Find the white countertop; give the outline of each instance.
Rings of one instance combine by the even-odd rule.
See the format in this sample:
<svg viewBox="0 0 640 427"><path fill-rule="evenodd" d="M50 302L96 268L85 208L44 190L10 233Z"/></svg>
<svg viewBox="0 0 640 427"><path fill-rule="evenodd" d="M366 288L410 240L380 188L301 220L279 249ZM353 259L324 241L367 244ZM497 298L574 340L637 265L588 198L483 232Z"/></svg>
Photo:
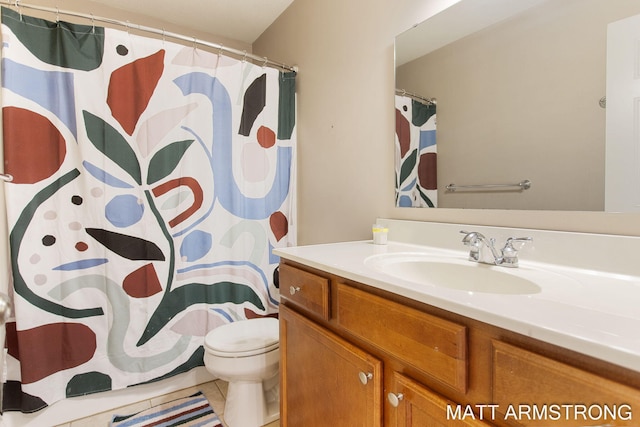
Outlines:
<svg viewBox="0 0 640 427"><path fill-rule="evenodd" d="M555 278L541 285L541 292L527 295L510 295L472 292L416 283L390 276L365 264L367 258L386 253L435 253L457 262L467 258L468 252L391 241L386 245L374 245L370 240L294 247L274 250L274 254L287 259L474 319L625 367L640 372L640 276L611 273L525 260L521 256L519 269L523 273L542 270Z"/></svg>

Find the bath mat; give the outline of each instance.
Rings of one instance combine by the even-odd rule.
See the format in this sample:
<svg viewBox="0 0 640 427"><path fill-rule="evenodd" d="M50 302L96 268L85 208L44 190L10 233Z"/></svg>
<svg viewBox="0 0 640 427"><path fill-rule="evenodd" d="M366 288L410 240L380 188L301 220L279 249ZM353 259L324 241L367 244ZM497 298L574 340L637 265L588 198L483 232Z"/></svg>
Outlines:
<svg viewBox="0 0 640 427"><path fill-rule="evenodd" d="M164 403L134 414L126 415L114 415L109 426L116 427L137 427L164 426L168 427L172 426L191 427L222 427L222 424L210 405L203 393L199 391L194 395Z"/></svg>

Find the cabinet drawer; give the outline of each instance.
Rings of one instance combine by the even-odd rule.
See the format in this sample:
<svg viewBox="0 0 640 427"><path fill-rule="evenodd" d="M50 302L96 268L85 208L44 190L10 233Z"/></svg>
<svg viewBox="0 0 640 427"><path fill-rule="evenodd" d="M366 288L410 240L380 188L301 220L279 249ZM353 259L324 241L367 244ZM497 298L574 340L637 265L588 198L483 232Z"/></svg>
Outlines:
<svg viewBox="0 0 640 427"><path fill-rule="evenodd" d="M387 300L338 282L337 287L337 311L336 316L338 324L356 336L395 356L404 363L464 393L467 387L467 336L466 327Z"/></svg>
<svg viewBox="0 0 640 427"><path fill-rule="evenodd" d="M637 426L640 412L640 391L557 361L499 341L493 341L493 400L498 405L506 420L513 425L532 426L577 426L596 425Z"/></svg>
<svg viewBox="0 0 640 427"><path fill-rule="evenodd" d="M329 280L325 278L285 264L281 264L279 268L280 292L281 299L285 299L295 306L307 312L319 315L323 320L328 320L330 312L329 297Z"/></svg>

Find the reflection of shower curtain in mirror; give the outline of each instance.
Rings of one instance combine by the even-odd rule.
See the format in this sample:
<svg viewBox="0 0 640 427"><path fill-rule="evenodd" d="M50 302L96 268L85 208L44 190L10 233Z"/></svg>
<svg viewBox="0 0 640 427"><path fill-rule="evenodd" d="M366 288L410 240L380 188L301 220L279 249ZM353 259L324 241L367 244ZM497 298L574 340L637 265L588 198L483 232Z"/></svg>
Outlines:
<svg viewBox="0 0 640 427"><path fill-rule="evenodd" d="M5 171L15 177L5 188L10 237L15 321L8 322L9 377L5 389L5 410L35 411L63 398L122 388L166 378L203 365L203 338L210 329L241 319L278 315L279 290L272 279L278 262L271 249L295 244L292 215L295 206L292 175L295 140L295 73L284 73L188 46L133 35L123 31L37 19L2 8L2 88Z"/></svg>
<svg viewBox="0 0 640 427"><path fill-rule="evenodd" d="M395 161L396 183L396 207L437 207L437 164L436 127L436 105L425 105L406 96L396 95L395 99L396 105Z"/></svg>

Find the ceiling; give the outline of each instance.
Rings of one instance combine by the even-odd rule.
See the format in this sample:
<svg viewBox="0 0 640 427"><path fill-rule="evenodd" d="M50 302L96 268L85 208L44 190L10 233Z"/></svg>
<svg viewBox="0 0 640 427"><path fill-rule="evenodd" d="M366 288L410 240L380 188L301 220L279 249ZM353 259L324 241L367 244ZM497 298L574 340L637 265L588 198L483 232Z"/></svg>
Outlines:
<svg viewBox="0 0 640 427"><path fill-rule="evenodd" d="M144 15L181 26L251 44L262 34L294 0L147 0L92 0L95 2L126 11Z"/></svg>
<svg viewBox="0 0 640 427"><path fill-rule="evenodd" d="M548 0L504 0L462 1L458 0L451 6L396 37L396 66L402 65L463 37L516 15ZM450 25L455 21L455 26Z"/></svg>

